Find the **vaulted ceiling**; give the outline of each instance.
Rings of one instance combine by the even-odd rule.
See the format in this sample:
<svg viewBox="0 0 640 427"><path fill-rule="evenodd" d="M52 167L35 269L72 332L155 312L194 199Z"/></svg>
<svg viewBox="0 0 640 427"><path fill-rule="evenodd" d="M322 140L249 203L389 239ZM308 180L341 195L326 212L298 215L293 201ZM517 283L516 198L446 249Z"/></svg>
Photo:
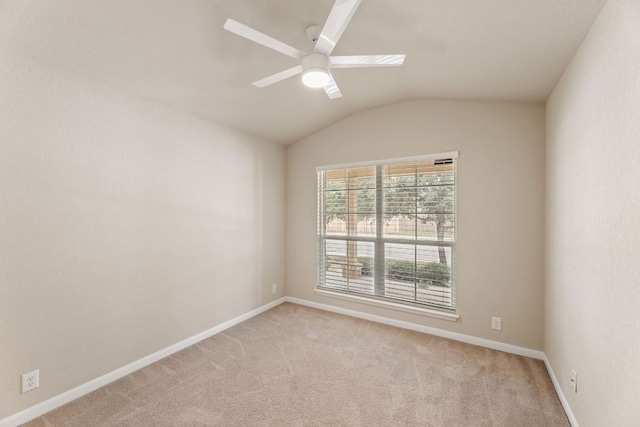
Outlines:
<svg viewBox="0 0 640 427"><path fill-rule="evenodd" d="M335 0L0 0L0 50L33 61L226 125L287 145L357 111L414 98L527 101L545 101L607 0L363 0L333 53L337 55L376 54L407 54L403 67L332 70L344 97L330 101L322 90L306 89L297 76L260 90L250 83L298 64L296 60L223 30L223 23L230 17L306 52L313 48L304 31L311 24L323 25Z"/></svg>

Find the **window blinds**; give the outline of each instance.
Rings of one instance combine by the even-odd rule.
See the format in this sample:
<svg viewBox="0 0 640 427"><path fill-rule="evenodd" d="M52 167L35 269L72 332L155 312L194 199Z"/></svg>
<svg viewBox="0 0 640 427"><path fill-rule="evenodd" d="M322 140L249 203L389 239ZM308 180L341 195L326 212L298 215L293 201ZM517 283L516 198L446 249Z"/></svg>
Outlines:
<svg viewBox="0 0 640 427"><path fill-rule="evenodd" d="M454 272L455 260L456 164L457 153L447 153L441 156L366 165L359 164L349 167L326 168L318 169L318 288L351 293L371 297L448 309L455 309L455 289Z"/></svg>

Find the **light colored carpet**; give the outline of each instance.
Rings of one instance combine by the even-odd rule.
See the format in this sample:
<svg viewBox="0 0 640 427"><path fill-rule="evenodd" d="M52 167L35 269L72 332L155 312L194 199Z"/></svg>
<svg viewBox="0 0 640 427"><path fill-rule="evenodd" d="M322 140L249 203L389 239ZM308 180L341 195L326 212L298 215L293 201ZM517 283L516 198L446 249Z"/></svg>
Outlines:
<svg viewBox="0 0 640 427"><path fill-rule="evenodd" d="M570 426L542 362L424 334L291 304L284 303L264 313L119 380L27 424L31 427L144 426L481 426Z"/></svg>

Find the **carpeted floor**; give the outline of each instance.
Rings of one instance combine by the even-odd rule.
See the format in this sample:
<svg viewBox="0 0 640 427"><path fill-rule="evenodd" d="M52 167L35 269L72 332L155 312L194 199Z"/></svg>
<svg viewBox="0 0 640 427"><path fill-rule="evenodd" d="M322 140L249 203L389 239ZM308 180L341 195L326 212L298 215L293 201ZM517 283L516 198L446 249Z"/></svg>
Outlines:
<svg viewBox="0 0 640 427"><path fill-rule="evenodd" d="M428 335L296 305L285 303L117 381L25 425L30 427L147 426L400 426L570 426L542 361L517 356Z"/></svg>

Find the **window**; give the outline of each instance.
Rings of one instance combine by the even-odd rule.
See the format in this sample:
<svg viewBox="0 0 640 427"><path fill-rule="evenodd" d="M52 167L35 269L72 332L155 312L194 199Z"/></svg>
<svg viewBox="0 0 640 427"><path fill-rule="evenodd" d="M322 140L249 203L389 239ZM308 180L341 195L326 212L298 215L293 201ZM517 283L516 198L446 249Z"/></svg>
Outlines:
<svg viewBox="0 0 640 427"><path fill-rule="evenodd" d="M455 292L454 270L455 264L456 168L457 152L413 159L404 159L375 164L325 168L318 168L318 289L338 292L407 305L426 306L453 311L455 307Z"/></svg>

